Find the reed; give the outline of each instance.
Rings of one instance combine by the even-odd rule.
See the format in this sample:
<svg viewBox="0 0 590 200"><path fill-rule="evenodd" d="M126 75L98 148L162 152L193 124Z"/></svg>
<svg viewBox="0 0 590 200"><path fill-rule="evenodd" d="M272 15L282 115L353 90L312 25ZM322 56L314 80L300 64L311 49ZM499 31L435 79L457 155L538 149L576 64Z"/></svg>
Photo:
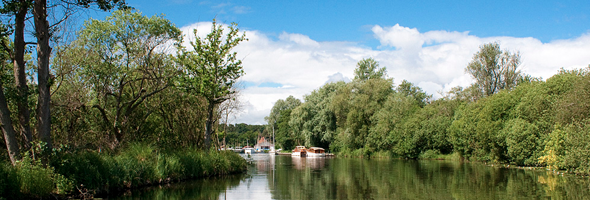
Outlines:
<svg viewBox="0 0 590 200"><path fill-rule="evenodd" d="M79 151L55 151L46 165L27 156L15 166L4 163L0 165L0 197L39 198L55 195L67 195L74 196L78 195L91 196L102 193L119 190L204 177L225 175L245 171L246 163L243 158L232 152L204 151L192 148L179 150L162 150L148 144L134 143L117 153L109 153L85 150Z"/></svg>

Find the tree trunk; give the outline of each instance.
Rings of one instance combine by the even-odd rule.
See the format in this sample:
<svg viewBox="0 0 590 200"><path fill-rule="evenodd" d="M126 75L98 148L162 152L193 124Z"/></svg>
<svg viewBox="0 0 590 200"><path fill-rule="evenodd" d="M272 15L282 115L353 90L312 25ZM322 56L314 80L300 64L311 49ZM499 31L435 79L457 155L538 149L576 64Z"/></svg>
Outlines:
<svg viewBox="0 0 590 200"><path fill-rule="evenodd" d="M37 41L38 86L39 90L38 105L38 125L37 129L41 141L45 142L48 148L52 148L51 136L50 107L50 86L49 61L51 50L49 43L50 34L49 31L49 25L47 19L46 0L35 0L34 9L34 19Z"/></svg>
<svg viewBox="0 0 590 200"><path fill-rule="evenodd" d="M213 117L214 117L213 113L215 105L211 102L209 102L208 105L207 112L207 116L205 134L205 139L204 137L205 143L205 149L209 149L210 147L210 143L213 125Z"/></svg>
<svg viewBox="0 0 590 200"><path fill-rule="evenodd" d="M29 94L25 71L26 69L24 58L25 47L24 34L25 20L27 12L26 0L21 0L16 13L15 18L14 47L15 50L13 60L15 81L18 94L17 104L18 110L18 115L21 135L24 137L23 140L25 149L31 148L32 136L30 126L30 115L28 101Z"/></svg>
<svg viewBox="0 0 590 200"><path fill-rule="evenodd" d="M19 147L16 138L15 133L10 116L10 112L8 108L6 99L5 98L3 89L2 82L0 82L0 118L2 125L1 129L4 134L4 137L8 152L11 162L14 165L18 159L20 159Z"/></svg>

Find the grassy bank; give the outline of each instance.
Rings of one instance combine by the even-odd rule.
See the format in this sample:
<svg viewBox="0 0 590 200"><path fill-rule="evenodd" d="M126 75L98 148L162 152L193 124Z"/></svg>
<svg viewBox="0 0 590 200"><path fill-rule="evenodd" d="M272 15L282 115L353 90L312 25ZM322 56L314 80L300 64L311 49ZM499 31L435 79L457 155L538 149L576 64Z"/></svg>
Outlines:
<svg viewBox="0 0 590 200"><path fill-rule="evenodd" d="M375 158L396 159L407 159L407 158L399 156L394 155L391 151L379 151L375 152L369 151L362 149L357 149L357 150L338 152L335 154L340 157L363 158ZM460 154L456 152L449 154L443 154L439 151L435 150L428 150L424 152L414 159L433 160L446 160L455 161L464 160Z"/></svg>
<svg viewBox="0 0 590 200"><path fill-rule="evenodd" d="M46 158L48 165L43 165L40 160L45 158L33 159L26 157L15 166L4 164L0 165L0 198L40 198L52 196L75 196L86 197L119 190L196 178L203 177L224 175L243 171L246 167L246 161L234 152L203 151L195 149L169 150L160 150L150 145L138 144L133 144L118 153L104 153L93 151L87 151L69 152L65 150L56 150Z"/></svg>

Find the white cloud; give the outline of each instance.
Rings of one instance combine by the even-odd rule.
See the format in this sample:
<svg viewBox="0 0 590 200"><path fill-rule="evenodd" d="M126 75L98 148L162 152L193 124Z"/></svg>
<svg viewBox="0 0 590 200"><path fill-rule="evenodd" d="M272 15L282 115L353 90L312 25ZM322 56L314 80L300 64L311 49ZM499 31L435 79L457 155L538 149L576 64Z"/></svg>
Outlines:
<svg viewBox="0 0 590 200"><path fill-rule="evenodd" d="M300 98L330 81L345 80L353 75L356 62L363 58L373 57L383 66L387 68L388 75L398 84L405 79L419 86L428 93L438 98L440 90L444 92L455 86L467 87L473 81L463 70L482 44L490 42L499 42L502 48L512 51L520 51L522 58L522 70L533 76L547 78L556 73L562 67L568 69L586 67L590 62L590 34L566 40L560 40L544 43L534 38L494 37L480 38L467 32L435 31L421 32L417 29L396 25L391 27L374 26L372 30L375 37L382 45L375 50L352 42L338 41L318 42L305 35L294 33L281 33L277 39L255 30L246 30L246 37L250 40L244 42L234 49L238 52L238 58L243 60L243 64L246 75L240 79L257 85L264 82L277 83L283 86L278 88L262 87L250 87L243 90L243 101L249 105L236 121L253 124L265 124L263 117L267 115L275 102L279 99L284 99L290 95ZM211 27L211 22L203 22L181 28L185 34L192 33L192 28L198 28L201 37L207 34Z"/></svg>
<svg viewBox="0 0 590 200"><path fill-rule="evenodd" d="M328 80L324 83L332 83L336 82L343 81L347 83L351 81L350 78L344 76L342 73L339 72L332 75L328 76Z"/></svg>

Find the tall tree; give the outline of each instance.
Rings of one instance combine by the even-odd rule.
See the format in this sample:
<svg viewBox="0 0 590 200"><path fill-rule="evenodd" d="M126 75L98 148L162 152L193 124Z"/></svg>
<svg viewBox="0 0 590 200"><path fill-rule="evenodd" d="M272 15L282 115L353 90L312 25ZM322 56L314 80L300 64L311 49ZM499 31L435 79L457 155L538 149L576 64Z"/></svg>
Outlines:
<svg viewBox="0 0 590 200"><path fill-rule="evenodd" d="M28 84L27 86L25 59L24 59L26 44L24 36L26 17L28 12L32 6L32 2L29 0L14 0L12 1L4 1L4 6L0 9L0 13L12 15L14 16L14 34L13 45L12 47L4 46L10 57L13 63L15 83L17 89L18 97L16 101L18 109L18 120L20 128L20 132L23 137L25 147L28 148L32 140L32 136L30 126L30 115L28 103L29 91Z"/></svg>
<svg viewBox="0 0 590 200"><path fill-rule="evenodd" d="M417 86L406 80L403 80L401 84L397 87L397 92L398 92L404 95L402 96L407 96L412 98L416 100L416 101L420 107L424 107L432 97L432 95L427 95L424 91L423 93L422 89Z"/></svg>
<svg viewBox="0 0 590 200"><path fill-rule="evenodd" d="M181 31L168 20L160 16L147 17L138 12L127 10L118 10L104 20L92 20L85 22L84 29L79 32L78 39L65 49L67 52L59 55L69 56L71 61L63 64L85 66L81 69L82 78L87 87L93 89L87 96L94 96L94 100L88 106L97 109L110 142L111 148L116 148L123 139L125 135L131 131L130 126L135 126L142 123L148 116L133 117L138 107L149 98L171 86L171 80L178 72L171 55L167 54L166 49L170 43L179 42L181 37ZM149 111L145 115L150 115Z"/></svg>
<svg viewBox="0 0 590 200"><path fill-rule="evenodd" d="M7 101L4 94L2 82L0 80L0 121L2 125L1 129L4 134L5 141L8 151L10 159L13 165L15 164L16 160L20 158L19 149L12 123L12 121L10 118L10 111L8 110Z"/></svg>
<svg viewBox="0 0 590 200"><path fill-rule="evenodd" d="M218 105L227 100L230 94L235 93L232 88L236 82L244 73L242 65L242 61L236 58L237 53L231 50L242 41L246 40L245 34L239 35L239 30L234 22L228 28L227 35L223 36L224 30L223 25L217 23L213 20L211 32L204 38L198 37L196 28L194 31L195 41L191 41L192 51L182 50L179 57L179 62L182 64L185 75L182 79L183 86L188 90L204 97L208 101L207 112L207 117L205 131L205 148L209 148L214 123L216 122L214 112Z"/></svg>
<svg viewBox="0 0 590 200"><path fill-rule="evenodd" d="M284 141L288 138L291 139L290 135L286 134L291 130L288 126L288 121L289 123L291 111L302 104L300 100L292 96L288 96L285 100L279 99L274 105L269 116L264 117L268 124L267 128L273 133L273 140L278 141L280 138L279 144L284 148L289 148L291 145L285 145Z"/></svg>
<svg viewBox="0 0 590 200"><path fill-rule="evenodd" d="M269 125L273 125L272 124L277 122L280 117L280 113L284 111L284 110L288 110L293 109L301 105L301 101L292 96L288 96L285 100L281 99L278 100L274 105L269 116L265 117L265 119Z"/></svg>
<svg viewBox="0 0 590 200"><path fill-rule="evenodd" d="M383 68L379 67L379 63L372 58L366 58L358 62L354 72L355 76L354 79L357 80L366 80L380 78L386 78L387 74L386 73L386 68Z"/></svg>
<svg viewBox="0 0 590 200"><path fill-rule="evenodd" d="M42 141L46 142L48 147L52 147L50 131L50 88L51 86L49 65L51 53L50 41L52 37L55 25L59 24L67 19L70 15L72 10L80 7L87 8L91 5L96 4L102 10L109 10L117 6L121 8L126 7L125 0L65 0L53 1L48 7L47 0L4 0L2 8L0 12L7 14L14 15L15 19L14 30L14 47L10 52L14 67L14 73L18 94L17 103L20 129L26 145L32 140L32 135L30 129L30 115L27 100L29 95L28 87L26 81L24 55L26 46L28 43L24 41L24 34L26 17L28 12L32 10L35 36L38 42L30 44L37 44L37 74L39 94L37 108L37 131ZM61 9L63 17L54 17L58 20L52 26L48 20L48 8L53 14L56 9Z"/></svg>
<svg viewBox="0 0 590 200"><path fill-rule="evenodd" d="M517 85L518 82L521 77L521 73L518 69L520 62L520 52L512 53L506 50L504 51L500 49L500 45L496 42L490 43L480 46L480 50L473 56L473 60L467 66L466 70L476 81L476 83L485 96L489 96L503 89L509 89Z"/></svg>
<svg viewBox="0 0 590 200"><path fill-rule="evenodd" d="M8 54L9 48L2 48L0 51L0 124L2 125L0 128L2 130L10 160L13 166L20 156L19 147L16 138L16 134L12 122L10 109L9 111L8 107L8 102L5 96L4 87L4 83L11 79L10 78L8 73L8 65L6 61L10 59ZM2 25L2 37L0 42L4 43L8 43L8 37L6 33L6 28ZM4 45L2 46L6 47L9 45Z"/></svg>
<svg viewBox="0 0 590 200"><path fill-rule="evenodd" d="M52 148L51 136L50 107L50 77L49 66L51 50L49 43L50 42L49 23L47 19L47 0L35 0L33 9L35 29L37 41L37 62L38 68L37 73L39 96L38 95L37 114L38 118L37 131L41 141L45 142L48 148Z"/></svg>

